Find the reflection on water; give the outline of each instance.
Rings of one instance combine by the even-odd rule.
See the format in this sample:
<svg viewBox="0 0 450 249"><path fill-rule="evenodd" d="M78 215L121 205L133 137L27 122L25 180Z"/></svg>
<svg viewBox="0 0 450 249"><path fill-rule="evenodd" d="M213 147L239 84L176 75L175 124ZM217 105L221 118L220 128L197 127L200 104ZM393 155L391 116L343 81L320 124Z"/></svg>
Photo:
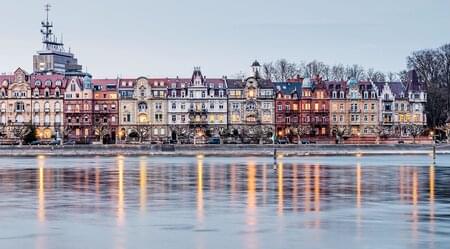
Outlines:
<svg viewBox="0 0 450 249"><path fill-rule="evenodd" d="M434 166L409 166L406 160L402 166L382 165L366 166L364 157L359 157L356 163L351 159L339 158L334 160L348 160L348 164L336 166L329 163L305 162L280 158L275 170L266 159L253 158L245 159L211 158L200 156L193 158L172 158L126 157L120 156L113 158L78 158L74 159L43 157L31 159L1 159L0 182L0 248L13 248L19 240L24 248L61 248L61 245L72 244L82 248L133 248L151 245L161 248L293 248L302 245L306 248L360 248L370 244L379 248L444 248L450 241L450 194L450 168ZM78 240L85 235L92 240ZM346 241L341 245L335 240ZM388 233L393 239L386 239Z"/></svg>

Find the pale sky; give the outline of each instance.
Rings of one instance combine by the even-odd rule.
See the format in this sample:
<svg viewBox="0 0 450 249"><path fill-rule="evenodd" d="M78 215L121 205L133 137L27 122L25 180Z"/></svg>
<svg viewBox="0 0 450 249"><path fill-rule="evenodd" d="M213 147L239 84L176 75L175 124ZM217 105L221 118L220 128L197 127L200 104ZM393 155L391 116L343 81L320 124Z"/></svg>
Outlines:
<svg viewBox="0 0 450 249"><path fill-rule="evenodd" d="M190 76L194 66L200 66L205 75L213 77L249 71L249 66L255 58L262 62L284 58L296 62L318 59L327 63L360 64L367 68L371 67L384 71L398 71L405 68L406 57L413 50L438 47L450 41L450 0L279 0L275 1L235 0L218 1L210 0L76 0L0 0L1 19L0 26L0 72L11 72L19 66L31 72L32 68L32 55L41 48L40 22L44 17L43 5L48 2L53 6L50 15L56 35L63 34L66 48L70 47L83 66L95 77L131 77L144 76L159 77Z"/></svg>

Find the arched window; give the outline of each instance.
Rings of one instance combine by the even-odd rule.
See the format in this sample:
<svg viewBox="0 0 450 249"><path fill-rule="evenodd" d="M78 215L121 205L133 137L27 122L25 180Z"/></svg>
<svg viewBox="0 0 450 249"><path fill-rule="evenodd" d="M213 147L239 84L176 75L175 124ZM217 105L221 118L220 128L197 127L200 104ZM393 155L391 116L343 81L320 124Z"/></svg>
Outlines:
<svg viewBox="0 0 450 249"><path fill-rule="evenodd" d="M33 91L33 95L36 97L40 96L39 95L39 89L37 88L36 87Z"/></svg>
<svg viewBox="0 0 450 249"><path fill-rule="evenodd" d="M35 115L34 118L34 124L39 125L40 121L39 115Z"/></svg>
<svg viewBox="0 0 450 249"><path fill-rule="evenodd" d="M55 83L55 85L59 87L62 86L62 81L61 80L57 80Z"/></svg>
<svg viewBox="0 0 450 249"><path fill-rule="evenodd" d="M6 103L5 102L1 102L0 106L1 112L6 112Z"/></svg>
<svg viewBox="0 0 450 249"><path fill-rule="evenodd" d="M61 104L58 102L56 102L55 105L55 110L56 112L60 112L61 110Z"/></svg>
<svg viewBox="0 0 450 249"><path fill-rule="evenodd" d="M52 85L52 82L49 80L48 79L45 83L45 87L46 85L48 87Z"/></svg>
<svg viewBox="0 0 450 249"><path fill-rule="evenodd" d="M40 108L40 106L38 102L35 102L34 105L34 110L35 112L39 112Z"/></svg>
<svg viewBox="0 0 450 249"><path fill-rule="evenodd" d="M50 110L50 106L49 102L45 102L44 106L45 112L49 112Z"/></svg>
<svg viewBox="0 0 450 249"><path fill-rule="evenodd" d="M47 126L50 122L50 117L47 113L44 117L44 121Z"/></svg>
<svg viewBox="0 0 450 249"><path fill-rule="evenodd" d="M1 114L0 122L3 124L6 124L6 115L5 114Z"/></svg>
<svg viewBox="0 0 450 249"><path fill-rule="evenodd" d="M147 104L143 102L142 102L138 104L138 111L141 112L146 112L147 110Z"/></svg>
<svg viewBox="0 0 450 249"><path fill-rule="evenodd" d="M55 89L55 93L56 97L60 97L60 89L58 87Z"/></svg>
<svg viewBox="0 0 450 249"><path fill-rule="evenodd" d="M60 124L61 122L61 115L60 114L56 114L55 117L55 123Z"/></svg>
<svg viewBox="0 0 450 249"><path fill-rule="evenodd" d="M45 97L49 97L50 93L50 91L47 87L45 90Z"/></svg>
<svg viewBox="0 0 450 249"><path fill-rule="evenodd" d="M17 114L19 115L16 115L16 121L15 119L16 123L23 123L24 121L24 119L22 115L21 114Z"/></svg>
<svg viewBox="0 0 450 249"><path fill-rule="evenodd" d="M35 82L35 86L37 86L37 87L41 86L41 81L40 80L36 80Z"/></svg>

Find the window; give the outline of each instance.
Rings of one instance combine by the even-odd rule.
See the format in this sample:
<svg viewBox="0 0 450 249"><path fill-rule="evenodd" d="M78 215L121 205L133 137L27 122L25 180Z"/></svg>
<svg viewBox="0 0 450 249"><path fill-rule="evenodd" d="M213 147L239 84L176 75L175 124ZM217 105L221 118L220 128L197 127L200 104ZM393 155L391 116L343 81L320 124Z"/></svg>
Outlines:
<svg viewBox="0 0 450 249"><path fill-rule="evenodd" d="M210 109L214 109L215 108L214 103L210 103Z"/></svg>
<svg viewBox="0 0 450 249"><path fill-rule="evenodd" d="M171 106L172 110L175 110L176 108L176 104L174 101Z"/></svg>
<svg viewBox="0 0 450 249"><path fill-rule="evenodd" d="M277 105L278 111L282 111L282 104L278 103L280 104Z"/></svg>
<svg viewBox="0 0 450 249"><path fill-rule="evenodd" d="M176 115L172 115L172 122L176 122Z"/></svg>
<svg viewBox="0 0 450 249"><path fill-rule="evenodd" d="M221 104L219 104L219 108L221 111L224 107L224 106L221 102Z"/></svg>
<svg viewBox="0 0 450 249"><path fill-rule="evenodd" d="M184 122L186 121L185 116L186 115L181 115L181 122L185 123Z"/></svg>
<svg viewBox="0 0 450 249"><path fill-rule="evenodd" d="M155 109L157 110L161 110L162 108L162 104L160 103L155 103Z"/></svg>
<svg viewBox="0 0 450 249"><path fill-rule="evenodd" d="M16 112L23 112L25 109L24 103L22 102L17 102L16 105Z"/></svg>

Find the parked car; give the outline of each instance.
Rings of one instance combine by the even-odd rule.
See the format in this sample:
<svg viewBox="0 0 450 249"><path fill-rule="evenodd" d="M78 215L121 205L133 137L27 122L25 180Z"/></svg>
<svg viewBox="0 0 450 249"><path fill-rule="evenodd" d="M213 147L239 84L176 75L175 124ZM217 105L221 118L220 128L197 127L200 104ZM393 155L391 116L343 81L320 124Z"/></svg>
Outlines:
<svg viewBox="0 0 450 249"><path fill-rule="evenodd" d="M213 138L208 139L207 144L220 144L220 138L215 137Z"/></svg>
<svg viewBox="0 0 450 249"><path fill-rule="evenodd" d="M60 145L61 141L59 140L53 140L47 144L51 145Z"/></svg>
<svg viewBox="0 0 450 249"><path fill-rule="evenodd" d="M310 141L308 140L303 140L302 139L301 144L310 144Z"/></svg>
<svg viewBox="0 0 450 249"><path fill-rule="evenodd" d="M30 141L29 145L39 145L42 143L40 141L36 140L31 142Z"/></svg>
<svg viewBox="0 0 450 249"><path fill-rule="evenodd" d="M279 138L281 139L277 139L276 142L278 144L288 144L289 143L287 139L285 138Z"/></svg>
<svg viewBox="0 0 450 249"><path fill-rule="evenodd" d="M65 145L75 145L76 144L75 140L69 140L63 143Z"/></svg>

